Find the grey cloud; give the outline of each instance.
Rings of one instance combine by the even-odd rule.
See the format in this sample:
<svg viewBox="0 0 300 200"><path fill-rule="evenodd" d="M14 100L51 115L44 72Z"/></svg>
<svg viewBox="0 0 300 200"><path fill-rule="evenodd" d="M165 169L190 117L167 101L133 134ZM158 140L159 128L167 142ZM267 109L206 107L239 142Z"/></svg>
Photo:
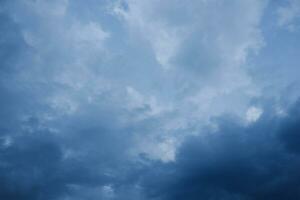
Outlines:
<svg viewBox="0 0 300 200"><path fill-rule="evenodd" d="M298 97L297 57L287 51L291 44L295 45L289 52L297 51L297 33L290 35L280 32L275 45L270 45L270 36L274 29L264 29L260 23L271 23L262 15L271 8L265 1L233 1L229 3L213 1L189 1L185 3L178 1L109 1L105 0L71 1L7 1L0 1L0 157L0 198L12 200L28 199L32 200L131 199L186 199L298 199L299 193L299 103L286 110ZM259 109L263 114L249 123L245 116L251 106ZM264 62L253 62L256 58L271 64L265 67ZM282 47L284 52L275 52L274 47ZM268 84L277 89L268 91ZM281 75L282 79L278 80L275 72ZM263 39L267 47L260 46ZM174 47L175 51L163 51ZM171 65L164 69L163 64Z"/></svg>
<svg viewBox="0 0 300 200"><path fill-rule="evenodd" d="M269 116L265 116L253 125L245 127L239 125L227 116L217 119L219 126L218 131L212 132L208 130L200 136L192 137L188 138L179 150L174 164L163 166L158 165L157 169L151 171L147 173L144 184L145 190L149 197L155 199L229 199L297 199L300 197L299 188L300 175L298 170L300 162L299 151L299 102L291 108L289 115L292 116L283 119ZM150 177L155 177L151 182Z"/></svg>

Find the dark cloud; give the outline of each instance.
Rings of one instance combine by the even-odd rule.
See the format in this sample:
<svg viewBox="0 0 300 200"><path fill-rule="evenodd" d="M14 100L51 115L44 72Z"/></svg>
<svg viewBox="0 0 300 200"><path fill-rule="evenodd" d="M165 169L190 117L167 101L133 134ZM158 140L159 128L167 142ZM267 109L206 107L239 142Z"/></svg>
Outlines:
<svg viewBox="0 0 300 200"><path fill-rule="evenodd" d="M94 190L95 195L92 199L100 197L103 192L101 188L108 184L117 184L122 178L117 177L126 174L128 163L126 165L124 154L121 152L127 143L124 139L120 140L114 131L100 126L95 126L91 123L81 124L79 128L74 126L71 130L65 129L62 133L57 134L48 128L43 127L39 119L32 117L14 125L18 128L2 129L0 140L0 199L22 200L55 199L59 199L63 197L71 197L75 199L80 197L84 197Z"/></svg>
<svg viewBox="0 0 300 200"><path fill-rule="evenodd" d="M184 199L188 200L201 199L275 199L288 199L295 200L300 198L299 186L300 184L300 176L299 169L300 165L299 142L299 126L300 122L299 111L299 102L291 110L288 117L283 119L274 117L265 116L254 124L246 127L237 124L234 120L230 120L228 116L218 119L219 130L215 132L208 131L199 136L195 136L187 139L180 149L175 163L168 166L158 167L160 169L149 172L149 177L145 178L145 191L151 197L159 199ZM154 180L149 181L150 177L154 177Z"/></svg>
<svg viewBox="0 0 300 200"><path fill-rule="evenodd" d="M23 137L14 138L13 145L11 146L1 148L1 182L0 197L3 199L50 199L57 196L63 189L64 177L68 175L64 174L67 170L63 167L62 156L61 152L57 143L45 133L38 134L30 135Z"/></svg>
<svg viewBox="0 0 300 200"><path fill-rule="evenodd" d="M17 7L13 2L1 0L0 21L0 101L0 199L11 200L50 200L71 197L75 199L79 197L87 197L87 193L95 190L95 198L100 198L103 192L101 188L115 179L116 171L121 173L122 160L125 155L121 152L127 144L126 139L117 137L118 130L111 128L115 117L111 110L104 109L100 110L90 106L86 106L81 113L71 117L65 116L59 117L61 110L55 111L45 100L59 90L66 93L65 86L55 83L51 79L52 69L47 66L48 72L43 71L44 63L51 64L51 60L61 66L62 62L56 56L57 54L46 55L48 61L33 62L38 53L24 41L23 31L32 25L31 22L20 24L24 19L15 20L13 6ZM56 115L57 119L48 121L44 118L47 116ZM124 138L127 131L122 130ZM40 77L43 81L37 81ZM55 130L59 130L58 134Z"/></svg>
<svg viewBox="0 0 300 200"><path fill-rule="evenodd" d="M83 124L76 126L73 134L67 132L66 137L57 136L46 129L40 129L39 121L31 117L23 125L31 128L11 138L11 144L5 144L7 139L2 135L0 154L1 158L0 173L1 178L0 197L4 199L58 199L64 197L93 199L105 196L105 189L98 189L107 186L106 191L112 186L115 199L125 199L129 198L142 199L184 199L188 200L199 199L239 199L243 200L262 199L298 199L300 195L299 191L300 177L299 169L300 165L300 156L297 148L299 124L300 120L298 109L299 103L292 107L287 117L279 118L265 115L255 123L246 127L241 125L228 115L215 120L219 127L218 131L205 130L203 134L187 138L179 150L175 162L165 163L153 161L143 158L141 163L132 163L124 162L121 148L127 148L116 135L113 130L90 124L85 129ZM81 156L71 157L65 156L66 148L82 152ZM108 175L102 172L113 173Z"/></svg>
<svg viewBox="0 0 300 200"><path fill-rule="evenodd" d="M299 126L300 118L300 112L299 105L300 103L298 103L297 106L294 107L289 114L282 124L279 135L285 146L289 151L295 153L295 154L299 154L300 152L300 124Z"/></svg>

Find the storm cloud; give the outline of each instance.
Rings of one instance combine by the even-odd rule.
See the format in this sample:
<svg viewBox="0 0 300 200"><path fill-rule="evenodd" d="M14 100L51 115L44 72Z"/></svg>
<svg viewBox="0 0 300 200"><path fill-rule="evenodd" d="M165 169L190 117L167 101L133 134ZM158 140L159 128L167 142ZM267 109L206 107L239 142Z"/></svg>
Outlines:
<svg viewBox="0 0 300 200"><path fill-rule="evenodd" d="M299 38L299 0L271 1L266 0L224 1L210 0L206 1L152 0L88 0L83 2L78 0L1 0L0 5L0 200L94 200L98 199L133 200L194 200L198 199L225 200L300 199L300 119Z"/></svg>
<svg viewBox="0 0 300 200"><path fill-rule="evenodd" d="M262 119L248 127L243 127L238 124L227 116L222 116L216 120L219 126L217 131L208 131L200 136L194 136L187 138L178 151L176 162L167 166L159 166L146 175L144 186L147 193L152 198L156 197L159 199L296 199L300 198L299 187L300 175L298 171L300 161L299 148L299 138L299 102L292 107L288 117L283 119L266 116L262 116ZM150 178L155 176L154 180Z"/></svg>

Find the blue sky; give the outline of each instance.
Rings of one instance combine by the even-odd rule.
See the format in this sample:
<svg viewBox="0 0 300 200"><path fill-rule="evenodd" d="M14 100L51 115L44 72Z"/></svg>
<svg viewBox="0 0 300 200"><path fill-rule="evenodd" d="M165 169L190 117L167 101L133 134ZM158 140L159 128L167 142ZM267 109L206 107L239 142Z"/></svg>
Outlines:
<svg viewBox="0 0 300 200"><path fill-rule="evenodd" d="M300 109L300 67L300 0L273 1L269 0L189 0L185 1L171 0L1 0L0 5L0 184L0 199L13 200L193 200L205 199L212 200L276 200L300 198Z"/></svg>

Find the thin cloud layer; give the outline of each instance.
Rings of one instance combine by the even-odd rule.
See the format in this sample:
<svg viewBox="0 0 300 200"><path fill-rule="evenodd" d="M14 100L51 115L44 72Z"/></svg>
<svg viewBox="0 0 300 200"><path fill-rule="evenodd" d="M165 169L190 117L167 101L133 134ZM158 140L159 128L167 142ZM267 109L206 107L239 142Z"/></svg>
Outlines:
<svg viewBox="0 0 300 200"><path fill-rule="evenodd" d="M299 148L299 58L296 54L299 48L298 13L298 1L285 1L281 3L270 1L183 1L89 0L83 2L75 0L51 1L38 0L20 1L5 0L0 2L0 149L0 199L25 200L113 199L117 200L222 199L300 199Z"/></svg>

